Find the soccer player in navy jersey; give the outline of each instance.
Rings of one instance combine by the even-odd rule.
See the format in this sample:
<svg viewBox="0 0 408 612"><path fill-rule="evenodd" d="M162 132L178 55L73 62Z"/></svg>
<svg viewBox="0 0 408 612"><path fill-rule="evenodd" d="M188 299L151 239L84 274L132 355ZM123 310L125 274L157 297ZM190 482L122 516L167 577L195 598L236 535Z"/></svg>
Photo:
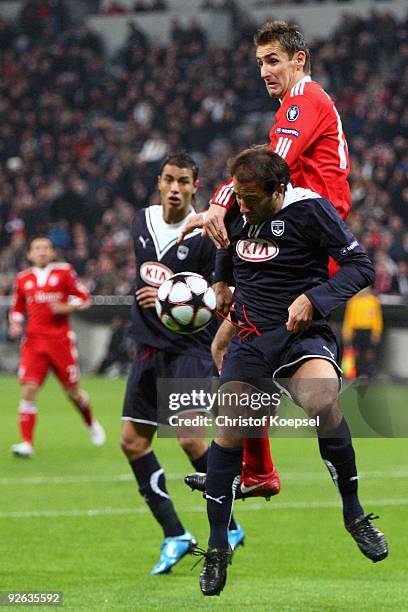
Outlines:
<svg viewBox="0 0 408 612"><path fill-rule="evenodd" d="M311 189L329 200L344 220L347 216L351 202L348 180L350 169L347 144L339 114L332 100L319 83L312 80L310 51L302 34L295 25L282 21L266 21L256 32L254 38L257 65L270 98L279 100L281 106L276 113L269 135L269 148L285 159L289 166L293 186ZM240 492L251 491L253 496L267 496L279 494L280 486L279 477L271 456L266 430L259 439L249 439L244 442ZM228 241L224 221L226 211L237 204L231 179L219 187L210 201L211 205L204 218L203 213L190 220L184 231L187 232L200 225L217 246L228 246ZM329 260L329 270L336 271L333 260Z"/></svg>
<svg viewBox="0 0 408 612"><path fill-rule="evenodd" d="M229 212L226 219L230 249L217 251L214 288L223 293L233 278L236 315L241 322L251 323L256 332L245 339L233 338L224 359L220 381L221 391L232 392L237 390L259 388L259 381L275 380L311 418L315 418L320 453L342 497L344 523L363 554L376 563L388 555L386 537L371 524L373 516L365 514L358 497L358 477L350 431L340 409L338 398L341 371L339 365L339 346L327 320L331 311L374 281L374 269L368 257L330 202L309 189L293 188L289 183L290 176L288 164L276 153L262 147L244 150L231 163L234 190L238 205ZM209 450L206 490L210 534L204 567L200 575L200 586L204 595L218 595L224 587L230 555L227 537L227 527L241 470L243 436L239 430L218 432ZM339 271L329 279L327 265L329 256L334 258L340 267Z"/></svg>
<svg viewBox="0 0 408 612"><path fill-rule="evenodd" d="M158 179L161 204L142 209L135 214L133 233L136 261L136 300L133 310L133 321L138 347L128 380L122 419L121 447L131 466L141 493L163 530L165 537L159 561L150 573L155 574L166 573L186 554L194 549L196 542L192 534L186 530L176 512L166 486L164 472L152 448L152 441L160 419L157 407L157 385L160 378L212 378L213 368L210 346L214 330L213 325L192 335L181 335L170 331L160 322L155 310L155 301L160 284L174 274L185 271L200 273L211 283L214 266L215 249L210 239L200 240L200 229L188 235L183 245L176 244L177 235L194 212L193 201L198 188L198 167L187 154L170 154L163 162ZM206 472L208 447L205 438L184 438L178 440L195 468L201 472ZM244 532L233 520L229 526L229 542L234 550L244 540Z"/></svg>

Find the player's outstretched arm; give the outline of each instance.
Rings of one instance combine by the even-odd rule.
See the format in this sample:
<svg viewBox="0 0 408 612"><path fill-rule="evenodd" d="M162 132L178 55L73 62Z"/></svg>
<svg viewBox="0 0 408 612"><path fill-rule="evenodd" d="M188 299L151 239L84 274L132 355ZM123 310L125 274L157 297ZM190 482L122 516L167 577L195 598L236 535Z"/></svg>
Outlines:
<svg viewBox="0 0 408 612"><path fill-rule="evenodd" d="M211 352L215 365L220 372L222 366L222 362L231 340L235 333L234 327L230 321L226 318L218 329L216 335L215 335L211 345Z"/></svg>
<svg viewBox="0 0 408 612"><path fill-rule="evenodd" d="M209 209L205 212L192 216L183 228L178 236L177 243L182 242L186 236L196 229L201 227L202 231L202 236L208 236L217 248L220 248L229 246L229 242L226 229L224 223L224 219L227 209L217 205L211 205Z"/></svg>
<svg viewBox="0 0 408 612"><path fill-rule="evenodd" d="M21 336L23 332L23 323L15 320L11 320L9 323L8 334L10 338L15 339Z"/></svg>
<svg viewBox="0 0 408 612"><path fill-rule="evenodd" d="M9 315L9 324L8 333L10 338L14 339L20 337L23 333L23 324L26 313L26 305L24 291L21 284L17 278L15 285L13 294L12 305Z"/></svg>
<svg viewBox="0 0 408 612"><path fill-rule="evenodd" d="M86 310L91 307L91 299L88 291L78 278L76 273L72 266L70 266L66 271L65 280L66 292L68 300L67 302L58 302L50 304L50 308L55 315L61 314L66 314L68 315L74 312Z"/></svg>
<svg viewBox="0 0 408 612"><path fill-rule="evenodd" d="M213 284L213 288L215 292L217 300L217 310L221 312L225 316L227 316L230 310L232 302L233 295L231 290L227 282L222 281L218 281Z"/></svg>
<svg viewBox="0 0 408 612"><path fill-rule="evenodd" d="M321 317L325 318L337 307L344 303L362 289L374 283L375 274L374 267L368 256L355 237L346 225L330 202L322 198L316 201L314 205L308 208L309 220L304 232L309 235L309 239L326 255L332 257L340 267L339 271L328 280L306 291L305 294Z"/></svg>
<svg viewBox="0 0 408 612"><path fill-rule="evenodd" d="M181 242L187 234L198 228L202 228L202 236L208 236L217 248L226 248L230 245L224 221L226 213L235 202L235 196L232 178L227 183L223 183L216 191L210 202L210 207L206 212L198 214L192 217L180 233L177 243Z"/></svg>
<svg viewBox="0 0 408 612"><path fill-rule="evenodd" d="M49 304L51 311L55 314L69 314L83 310L84 310L90 307L90 301L85 303L81 304L71 302L65 303L57 302Z"/></svg>
<svg viewBox="0 0 408 612"><path fill-rule="evenodd" d="M204 218L205 212L199 213L190 217L189 220L182 229L177 239L178 244L182 242L186 236L192 232L196 229L204 227Z"/></svg>
<svg viewBox="0 0 408 612"><path fill-rule="evenodd" d="M226 216L227 209L216 204L212 204L207 212L206 211L204 222L203 235L207 235L213 242L217 248L227 248L230 244L224 222L225 214Z"/></svg>

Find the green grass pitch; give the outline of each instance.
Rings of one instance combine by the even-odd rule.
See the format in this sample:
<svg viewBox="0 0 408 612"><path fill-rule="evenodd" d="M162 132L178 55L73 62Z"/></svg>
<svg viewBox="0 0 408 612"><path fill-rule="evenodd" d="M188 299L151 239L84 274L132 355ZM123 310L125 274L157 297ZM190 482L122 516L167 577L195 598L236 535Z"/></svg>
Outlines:
<svg viewBox="0 0 408 612"><path fill-rule="evenodd" d="M360 492L366 511L379 513L381 518L377 523L389 539L390 557L377 565L363 557L342 525L338 496L321 461L314 439L277 439L272 441L273 453L282 478L282 493L268 503L261 499L236 503L236 517L246 531L246 545L238 550L229 571L227 586L221 597L203 599L198 586L199 566L192 570L194 558L184 558L170 575L154 577L148 573L158 559L162 535L140 496L118 444L124 380L85 378L82 385L90 393L97 416L107 430L108 442L102 449L93 447L78 416L64 398L56 382L50 379L41 395L35 459L27 460L13 458L9 452L10 445L18 440L16 418L19 390L16 378L3 376L0 380L1 414L0 447L0 590L64 591L64 610L158 610L169 611L197 609L303 611L406 610L408 606L408 512L408 466L407 439L357 439L355 444L361 477ZM181 477L192 469L175 440L158 440L155 447L168 476L168 486L185 526L195 534L201 546L205 547L208 530L204 502L200 495L187 490Z"/></svg>

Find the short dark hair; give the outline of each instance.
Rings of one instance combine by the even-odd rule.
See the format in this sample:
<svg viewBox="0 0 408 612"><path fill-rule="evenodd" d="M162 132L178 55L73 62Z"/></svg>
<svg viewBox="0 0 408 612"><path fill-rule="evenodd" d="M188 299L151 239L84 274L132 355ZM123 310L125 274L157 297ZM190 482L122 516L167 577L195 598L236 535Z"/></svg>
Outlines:
<svg viewBox="0 0 408 612"><path fill-rule="evenodd" d="M161 176L163 172L165 165L169 164L175 166L179 168L192 168L193 180L195 181L198 179L199 171L198 165L196 163L187 153L183 152L175 152L177 153L172 153L166 156L160 167L159 176Z"/></svg>
<svg viewBox="0 0 408 612"><path fill-rule="evenodd" d="M26 248L27 253L29 251L31 247L33 242L37 240L48 240L55 251L56 247L53 241L48 235L44 234L36 234L32 236L28 240Z"/></svg>
<svg viewBox="0 0 408 612"><path fill-rule="evenodd" d="M304 51L306 58L304 69L305 73L310 74L311 70L311 66L310 51L307 45L304 37L296 25L290 24L284 21L267 21L258 29L254 36L254 43L257 47L266 44L277 41L286 52L290 60L297 51Z"/></svg>
<svg viewBox="0 0 408 612"><path fill-rule="evenodd" d="M290 170L288 164L277 153L270 151L266 146L258 146L244 150L231 160L229 166L231 175L242 183L255 182L260 185L267 194L271 195L278 190L279 187L282 183L286 187L290 180Z"/></svg>

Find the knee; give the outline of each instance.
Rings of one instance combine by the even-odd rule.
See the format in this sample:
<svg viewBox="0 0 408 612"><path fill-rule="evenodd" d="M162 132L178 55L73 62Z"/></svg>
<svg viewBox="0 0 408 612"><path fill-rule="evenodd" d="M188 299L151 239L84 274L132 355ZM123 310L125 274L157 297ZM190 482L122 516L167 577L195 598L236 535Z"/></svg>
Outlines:
<svg viewBox="0 0 408 612"><path fill-rule="evenodd" d="M300 403L301 407L303 408L310 418L314 419L318 418L325 421L335 415L339 409L338 406L338 395L328 393L327 395L315 394L311 394L306 397L301 398Z"/></svg>
<svg viewBox="0 0 408 612"><path fill-rule="evenodd" d="M65 391L68 398L73 402L78 403L80 399L80 393L78 388L74 387L65 387Z"/></svg>
<svg viewBox="0 0 408 612"><path fill-rule="evenodd" d="M22 395L22 399L25 401L31 402L35 402L37 397L37 393L35 392L27 392L29 393L25 393Z"/></svg>
<svg viewBox="0 0 408 612"><path fill-rule="evenodd" d="M128 433L122 433L120 440L120 446L123 452L127 458L131 460L139 458L144 455L150 450L150 440L136 435L132 435Z"/></svg>

